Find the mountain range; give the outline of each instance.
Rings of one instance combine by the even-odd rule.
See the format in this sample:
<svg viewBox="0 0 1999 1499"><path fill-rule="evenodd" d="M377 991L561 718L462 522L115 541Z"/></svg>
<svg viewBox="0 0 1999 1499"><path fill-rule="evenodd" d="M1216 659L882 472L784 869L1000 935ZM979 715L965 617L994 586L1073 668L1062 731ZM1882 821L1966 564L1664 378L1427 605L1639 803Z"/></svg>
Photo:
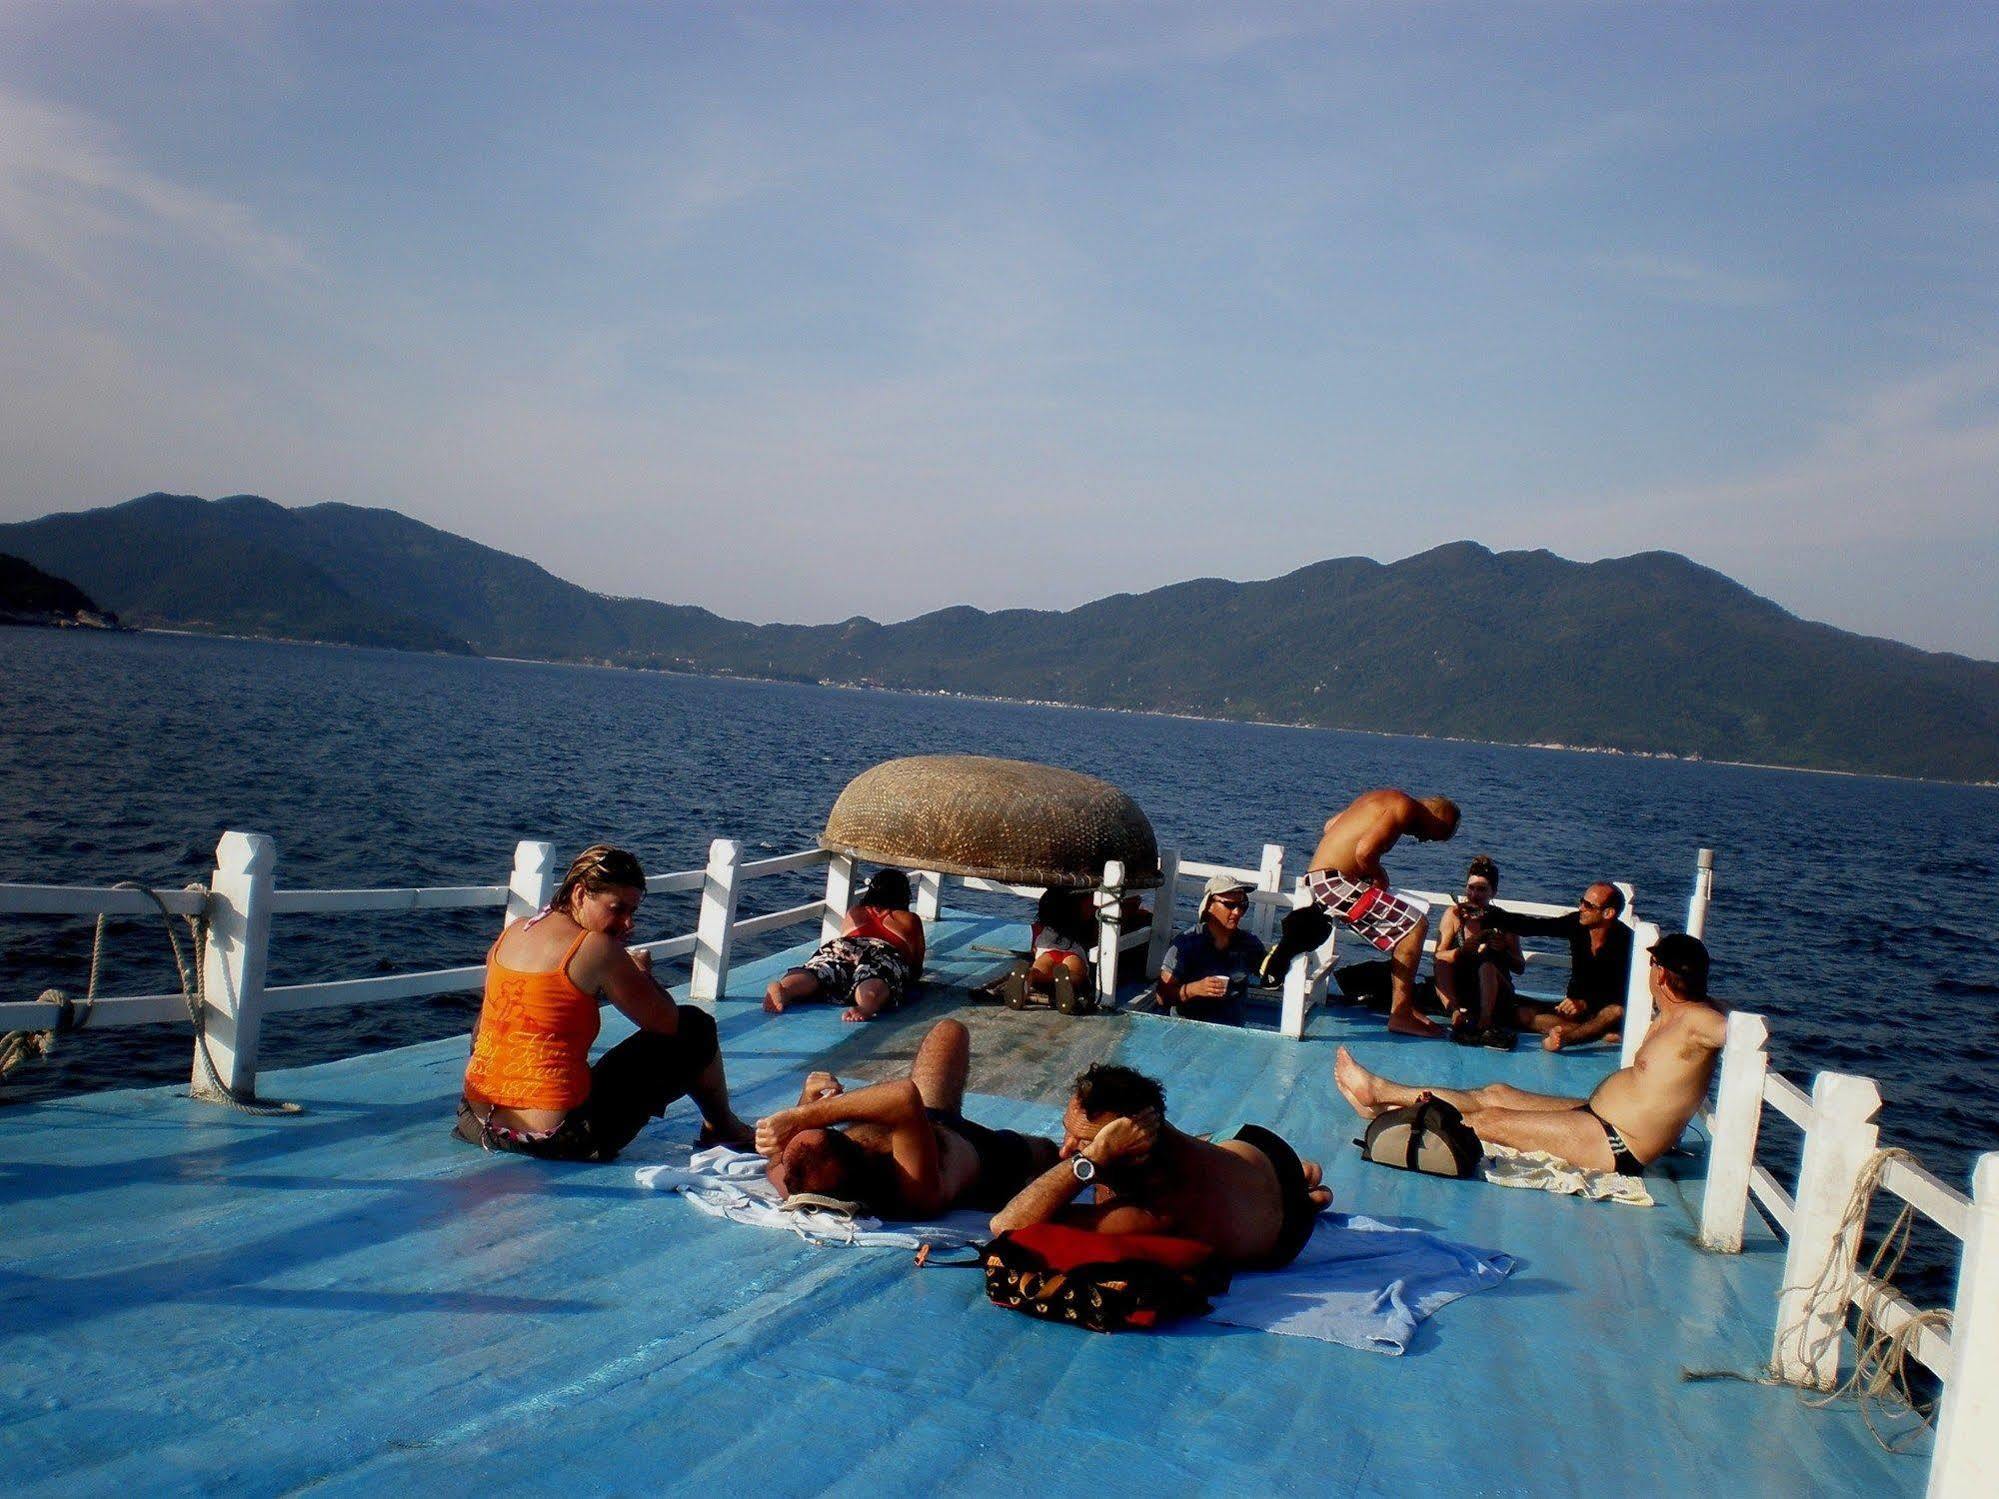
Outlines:
<svg viewBox="0 0 1999 1499"><path fill-rule="evenodd" d="M1861 636L1801 619L1713 570L1666 551L1580 564L1541 550L1498 552L1460 541L1389 564L1362 558L1330 559L1266 581L1194 580L1056 611L950 608L891 625L860 617L822 626L752 625L696 607L595 594L522 559L386 510L331 503L293 509L250 495L218 500L155 493L119 505L0 526L0 548L79 586L129 625L888 687L1516 743L1545 743L1956 780L1999 780L1999 664Z"/></svg>

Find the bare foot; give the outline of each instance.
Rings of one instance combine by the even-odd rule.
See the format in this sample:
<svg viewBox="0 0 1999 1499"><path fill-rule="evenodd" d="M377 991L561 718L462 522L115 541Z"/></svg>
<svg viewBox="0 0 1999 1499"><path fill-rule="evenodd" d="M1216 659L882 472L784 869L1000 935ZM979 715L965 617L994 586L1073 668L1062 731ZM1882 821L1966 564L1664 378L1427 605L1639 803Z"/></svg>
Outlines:
<svg viewBox="0 0 1999 1499"><path fill-rule="evenodd" d="M1548 1052L1559 1052L1563 1048L1566 1038L1564 1028L1558 1025L1550 1028L1543 1037L1542 1045Z"/></svg>
<svg viewBox="0 0 1999 1499"><path fill-rule="evenodd" d="M1603 1035L1600 1040L1607 1045L1617 1045L1621 1044L1622 1037L1620 1032L1612 1031Z"/></svg>
<svg viewBox="0 0 1999 1499"><path fill-rule="evenodd" d="M1434 1022L1410 1010L1391 1014L1386 1027L1392 1033L1432 1039L1445 1037L1448 1032Z"/></svg>
<svg viewBox="0 0 1999 1499"><path fill-rule="evenodd" d="M1337 1049L1334 1079L1339 1092L1361 1117L1372 1119L1388 1106L1377 1099L1375 1087L1377 1078L1353 1059L1347 1048L1342 1046Z"/></svg>
<svg viewBox="0 0 1999 1499"><path fill-rule="evenodd" d="M767 987L764 998L763 1007L766 1012L779 1015L785 1011L787 1001L780 981L773 981Z"/></svg>
<svg viewBox="0 0 1999 1499"><path fill-rule="evenodd" d="M728 1121L719 1126L704 1122L697 1136L697 1148L706 1148L720 1144L728 1145L746 1151L753 1148L755 1139L755 1128L736 1116L732 1115Z"/></svg>
<svg viewBox="0 0 1999 1499"><path fill-rule="evenodd" d="M842 1021L852 1023L871 1021L875 1016L856 1005L849 1007L842 1012Z"/></svg>

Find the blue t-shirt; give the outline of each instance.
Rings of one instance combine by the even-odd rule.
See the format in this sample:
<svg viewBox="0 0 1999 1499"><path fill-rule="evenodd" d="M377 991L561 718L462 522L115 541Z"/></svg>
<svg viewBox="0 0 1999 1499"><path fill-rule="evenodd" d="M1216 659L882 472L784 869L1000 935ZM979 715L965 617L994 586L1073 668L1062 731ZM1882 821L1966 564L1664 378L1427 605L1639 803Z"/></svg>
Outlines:
<svg viewBox="0 0 1999 1499"><path fill-rule="evenodd" d="M1179 934L1170 945L1161 964L1161 978L1172 977L1183 985L1197 980L1219 976L1229 979L1226 995L1213 999L1184 1001L1176 1008L1184 1016L1234 1025L1243 1024L1242 1000L1267 951L1262 941L1247 931L1238 929L1226 950L1216 946L1204 922Z"/></svg>

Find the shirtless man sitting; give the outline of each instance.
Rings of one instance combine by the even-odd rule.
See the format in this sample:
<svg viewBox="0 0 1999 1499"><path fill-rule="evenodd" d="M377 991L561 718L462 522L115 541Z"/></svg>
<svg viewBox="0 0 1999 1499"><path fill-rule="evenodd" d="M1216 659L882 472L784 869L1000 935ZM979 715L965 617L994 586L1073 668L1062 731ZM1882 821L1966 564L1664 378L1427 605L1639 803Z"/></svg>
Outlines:
<svg viewBox="0 0 1999 1499"><path fill-rule="evenodd" d="M1380 789L1365 792L1327 823L1305 881L1316 904L1292 912L1284 919L1280 941L1265 960L1262 971L1266 983L1280 983L1292 959L1323 944L1336 918L1390 957L1392 990L1388 1029L1399 1034L1438 1038L1447 1032L1417 1012L1413 985L1429 929L1427 902L1390 890L1380 859L1405 833L1421 841L1446 841L1456 832L1460 814L1456 804L1441 796L1417 800L1402 790Z"/></svg>
<svg viewBox="0 0 1999 1499"><path fill-rule="evenodd" d="M757 1121L754 1148L770 1161L766 1177L783 1194L813 1193L861 1203L879 1218L921 1221L958 1207L994 1212L1057 1157L1056 1141L988 1128L965 1119L961 1111L969 1073L970 1035L964 1024L947 1018L930 1029L918 1049L908 1076L847 1091L834 1075L821 1071L808 1076L797 1105Z"/></svg>
<svg viewBox="0 0 1999 1499"><path fill-rule="evenodd" d="M1080 1075L1065 1111L1061 1159L1043 1171L991 1220L995 1233L1053 1220L1103 1233L1169 1234L1204 1242L1235 1268L1276 1269L1290 1263L1311 1236L1316 1217L1332 1200L1317 1163L1301 1160L1284 1140L1260 1126L1245 1126L1233 1139L1215 1144L1183 1133L1164 1120L1164 1092L1158 1082L1129 1068L1098 1064ZM1096 1199L1087 1205L1074 1199L1088 1188Z"/></svg>
<svg viewBox="0 0 1999 1499"><path fill-rule="evenodd" d="M1499 1083L1473 1090L1419 1089L1388 1080L1363 1068L1343 1046L1338 1050L1334 1078L1341 1093L1364 1120L1416 1101L1426 1093L1457 1107L1480 1140L1524 1151L1544 1151L1584 1168L1636 1175L1673 1145L1704 1098L1726 1035L1726 1016L1707 995L1708 954L1698 938L1677 934L1662 937L1650 952L1650 985L1655 1017L1631 1065L1608 1076L1586 1100L1532 1093Z"/></svg>

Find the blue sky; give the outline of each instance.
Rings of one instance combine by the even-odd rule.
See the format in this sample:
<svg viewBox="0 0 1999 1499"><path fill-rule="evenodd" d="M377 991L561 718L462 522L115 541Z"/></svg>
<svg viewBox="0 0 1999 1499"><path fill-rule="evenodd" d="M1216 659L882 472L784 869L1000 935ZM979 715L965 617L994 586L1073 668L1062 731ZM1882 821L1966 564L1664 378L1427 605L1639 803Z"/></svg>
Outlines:
<svg viewBox="0 0 1999 1499"><path fill-rule="evenodd" d="M0 1L0 519L103 504L153 489L385 505L533 558L577 582L765 619L899 618L953 602L1054 607L1194 576L1265 577L1336 554L1396 558L1457 537L1586 559L1668 547L1723 570L1810 618L1994 659L1999 650L1999 11L1990 6L1578 5L25 5Z"/></svg>

